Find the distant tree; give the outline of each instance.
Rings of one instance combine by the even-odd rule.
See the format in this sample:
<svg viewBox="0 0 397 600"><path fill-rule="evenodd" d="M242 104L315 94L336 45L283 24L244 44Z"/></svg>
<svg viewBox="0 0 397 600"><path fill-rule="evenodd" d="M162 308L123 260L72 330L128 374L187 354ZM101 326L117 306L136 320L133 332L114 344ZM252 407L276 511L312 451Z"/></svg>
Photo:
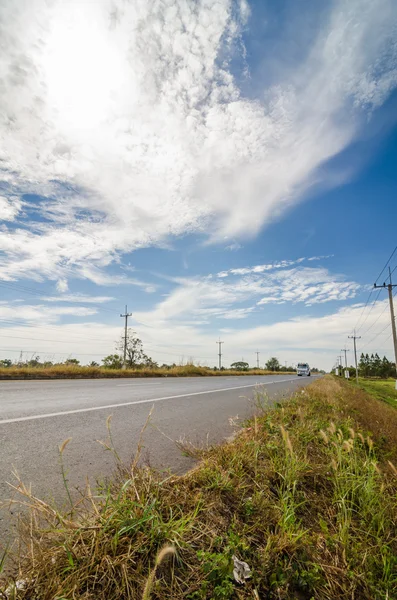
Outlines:
<svg viewBox="0 0 397 600"><path fill-rule="evenodd" d="M150 369L155 369L159 368L159 367L158 363L153 360L145 354L144 355L143 353L141 366Z"/></svg>
<svg viewBox="0 0 397 600"><path fill-rule="evenodd" d="M26 366L31 367L39 367L41 366L40 357L38 356L33 357L28 362L27 360Z"/></svg>
<svg viewBox="0 0 397 600"><path fill-rule="evenodd" d="M98 363L95 361L91 361L89 364L90 367L98 367L100 366L99 363Z"/></svg>
<svg viewBox="0 0 397 600"><path fill-rule="evenodd" d="M0 362L0 367L5 368L10 368L12 365L12 360L10 359L1 359Z"/></svg>
<svg viewBox="0 0 397 600"><path fill-rule="evenodd" d="M122 367L123 361L123 357L118 354L111 354L113 355L109 355L103 359L102 358L103 365L105 368L116 369L121 369Z"/></svg>
<svg viewBox="0 0 397 600"><path fill-rule="evenodd" d="M127 368L136 368L145 367L154 368L158 366L150 357L145 354L142 341L132 329L128 329L127 333L126 356L126 364ZM124 349L124 335L122 335L118 344L117 349L121 357L123 357Z"/></svg>
<svg viewBox="0 0 397 600"><path fill-rule="evenodd" d="M78 359L72 358L70 358L66 360L64 364L70 366L76 366L80 364L80 361Z"/></svg>
<svg viewBox="0 0 397 600"><path fill-rule="evenodd" d="M242 361L238 361L231 364L231 368L235 370L242 371L248 371L249 369L249 364L246 362Z"/></svg>
<svg viewBox="0 0 397 600"><path fill-rule="evenodd" d="M279 371L280 369L280 365L279 360L275 357L271 357L266 363L266 369L272 371Z"/></svg>
<svg viewBox="0 0 397 600"><path fill-rule="evenodd" d="M128 329L127 333L126 356L126 364L127 368L132 368L136 367L142 363L144 355L143 344L141 340L137 337L136 333L132 329ZM117 349L122 357L123 356L124 350L124 335L122 335L119 343Z"/></svg>
<svg viewBox="0 0 397 600"><path fill-rule="evenodd" d="M362 353L360 357L359 366L358 364L359 374L364 377L368 377L370 374L370 359L368 354L364 355L364 353Z"/></svg>

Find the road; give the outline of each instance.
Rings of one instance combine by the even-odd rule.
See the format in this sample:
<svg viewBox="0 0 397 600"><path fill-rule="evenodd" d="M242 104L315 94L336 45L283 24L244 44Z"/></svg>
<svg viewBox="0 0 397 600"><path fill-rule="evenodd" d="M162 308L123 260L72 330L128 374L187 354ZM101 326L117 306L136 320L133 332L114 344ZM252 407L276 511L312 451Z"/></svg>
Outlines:
<svg viewBox="0 0 397 600"><path fill-rule="evenodd" d="M58 447L66 438L72 438L64 454L70 488L83 487L87 474L92 484L110 475L115 467L114 457L97 442L107 438L106 419L112 414L112 435L115 447L123 461L129 462L134 454L141 430L152 407L154 408L150 424L144 435L144 460L157 468L182 473L192 465L192 459L182 455L172 440L185 438L196 444L219 442L232 434L229 418L238 415L241 420L253 414L255 389L263 389L272 400L284 397L299 387L310 383L313 379L279 375L262 377L243 376L239 377L171 378L92 380L22 381L0 381L0 502L10 498L10 488L7 482L16 483L11 471L16 470L26 485L32 483L33 492L41 498L52 499L61 504L66 500L60 471ZM0 511L0 542L12 537L14 526L7 509Z"/></svg>

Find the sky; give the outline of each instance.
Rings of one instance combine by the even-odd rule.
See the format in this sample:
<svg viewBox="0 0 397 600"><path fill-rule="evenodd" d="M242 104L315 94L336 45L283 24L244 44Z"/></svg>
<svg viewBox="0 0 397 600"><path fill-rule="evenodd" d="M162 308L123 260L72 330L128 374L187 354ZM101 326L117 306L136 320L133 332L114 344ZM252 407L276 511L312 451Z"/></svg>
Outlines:
<svg viewBox="0 0 397 600"><path fill-rule="evenodd" d="M357 330L359 352L376 352L394 360L386 290L372 291L373 282L383 283L387 270L380 273L396 245L397 145L397 6L394 0L304 0L298 4L292 0L152 0L68 0L2 0L0 11L0 359L38 356L58 362L74 356L85 364L114 352L123 328L122 314L127 304L131 327L143 341L146 352L161 364L191 361L208 366L218 365L218 340L223 341L223 365L242 360L253 366L275 356L283 363L306 362L329 371L345 346L353 364L351 333ZM397 267L397 252L388 264Z"/></svg>

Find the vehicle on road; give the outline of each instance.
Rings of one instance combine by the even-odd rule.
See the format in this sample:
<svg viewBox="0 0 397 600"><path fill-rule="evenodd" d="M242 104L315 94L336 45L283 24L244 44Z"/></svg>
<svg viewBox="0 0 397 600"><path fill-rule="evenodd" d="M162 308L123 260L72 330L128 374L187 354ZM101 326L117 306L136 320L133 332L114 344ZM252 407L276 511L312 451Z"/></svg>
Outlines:
<svg viewBox="0 0 397 600"><path fill-rule="evenodd" d="M310 368L308 363L298 363L297 368L297 375L300 376L311 376L311 373Z"/></svg>

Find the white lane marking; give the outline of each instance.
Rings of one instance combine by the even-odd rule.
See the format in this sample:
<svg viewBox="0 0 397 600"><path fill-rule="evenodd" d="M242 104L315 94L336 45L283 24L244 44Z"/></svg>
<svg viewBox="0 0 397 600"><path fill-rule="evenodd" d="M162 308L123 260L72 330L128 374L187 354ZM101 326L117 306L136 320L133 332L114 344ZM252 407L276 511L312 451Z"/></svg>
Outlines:
<svg viewBox="0 0 397 600"><path fill-rule="evenodd" d="M160 385L164 382L149 382L145 383L134 383L120 384L116 384L117 387L136 386L141 386L156 385Z"/></svg>
<svg viewBox="0 0 397 600"><path fill-rule="evenodd" d="M10 419L0 420L0 425L8 424L18 422L22 422L60 416L96 411L129 406L137 404L155 403L161 401L175 399L212 393L229 391L246 388L294 381L301 378L296 377L292 379L281 380L269 382L255 382L257 383L241 386L236 386L228 388L210 390L157 398L134 401L118 404L113 404L101 406L78 409L53 413L48 413L39 415L35 415Z"/></svg>

